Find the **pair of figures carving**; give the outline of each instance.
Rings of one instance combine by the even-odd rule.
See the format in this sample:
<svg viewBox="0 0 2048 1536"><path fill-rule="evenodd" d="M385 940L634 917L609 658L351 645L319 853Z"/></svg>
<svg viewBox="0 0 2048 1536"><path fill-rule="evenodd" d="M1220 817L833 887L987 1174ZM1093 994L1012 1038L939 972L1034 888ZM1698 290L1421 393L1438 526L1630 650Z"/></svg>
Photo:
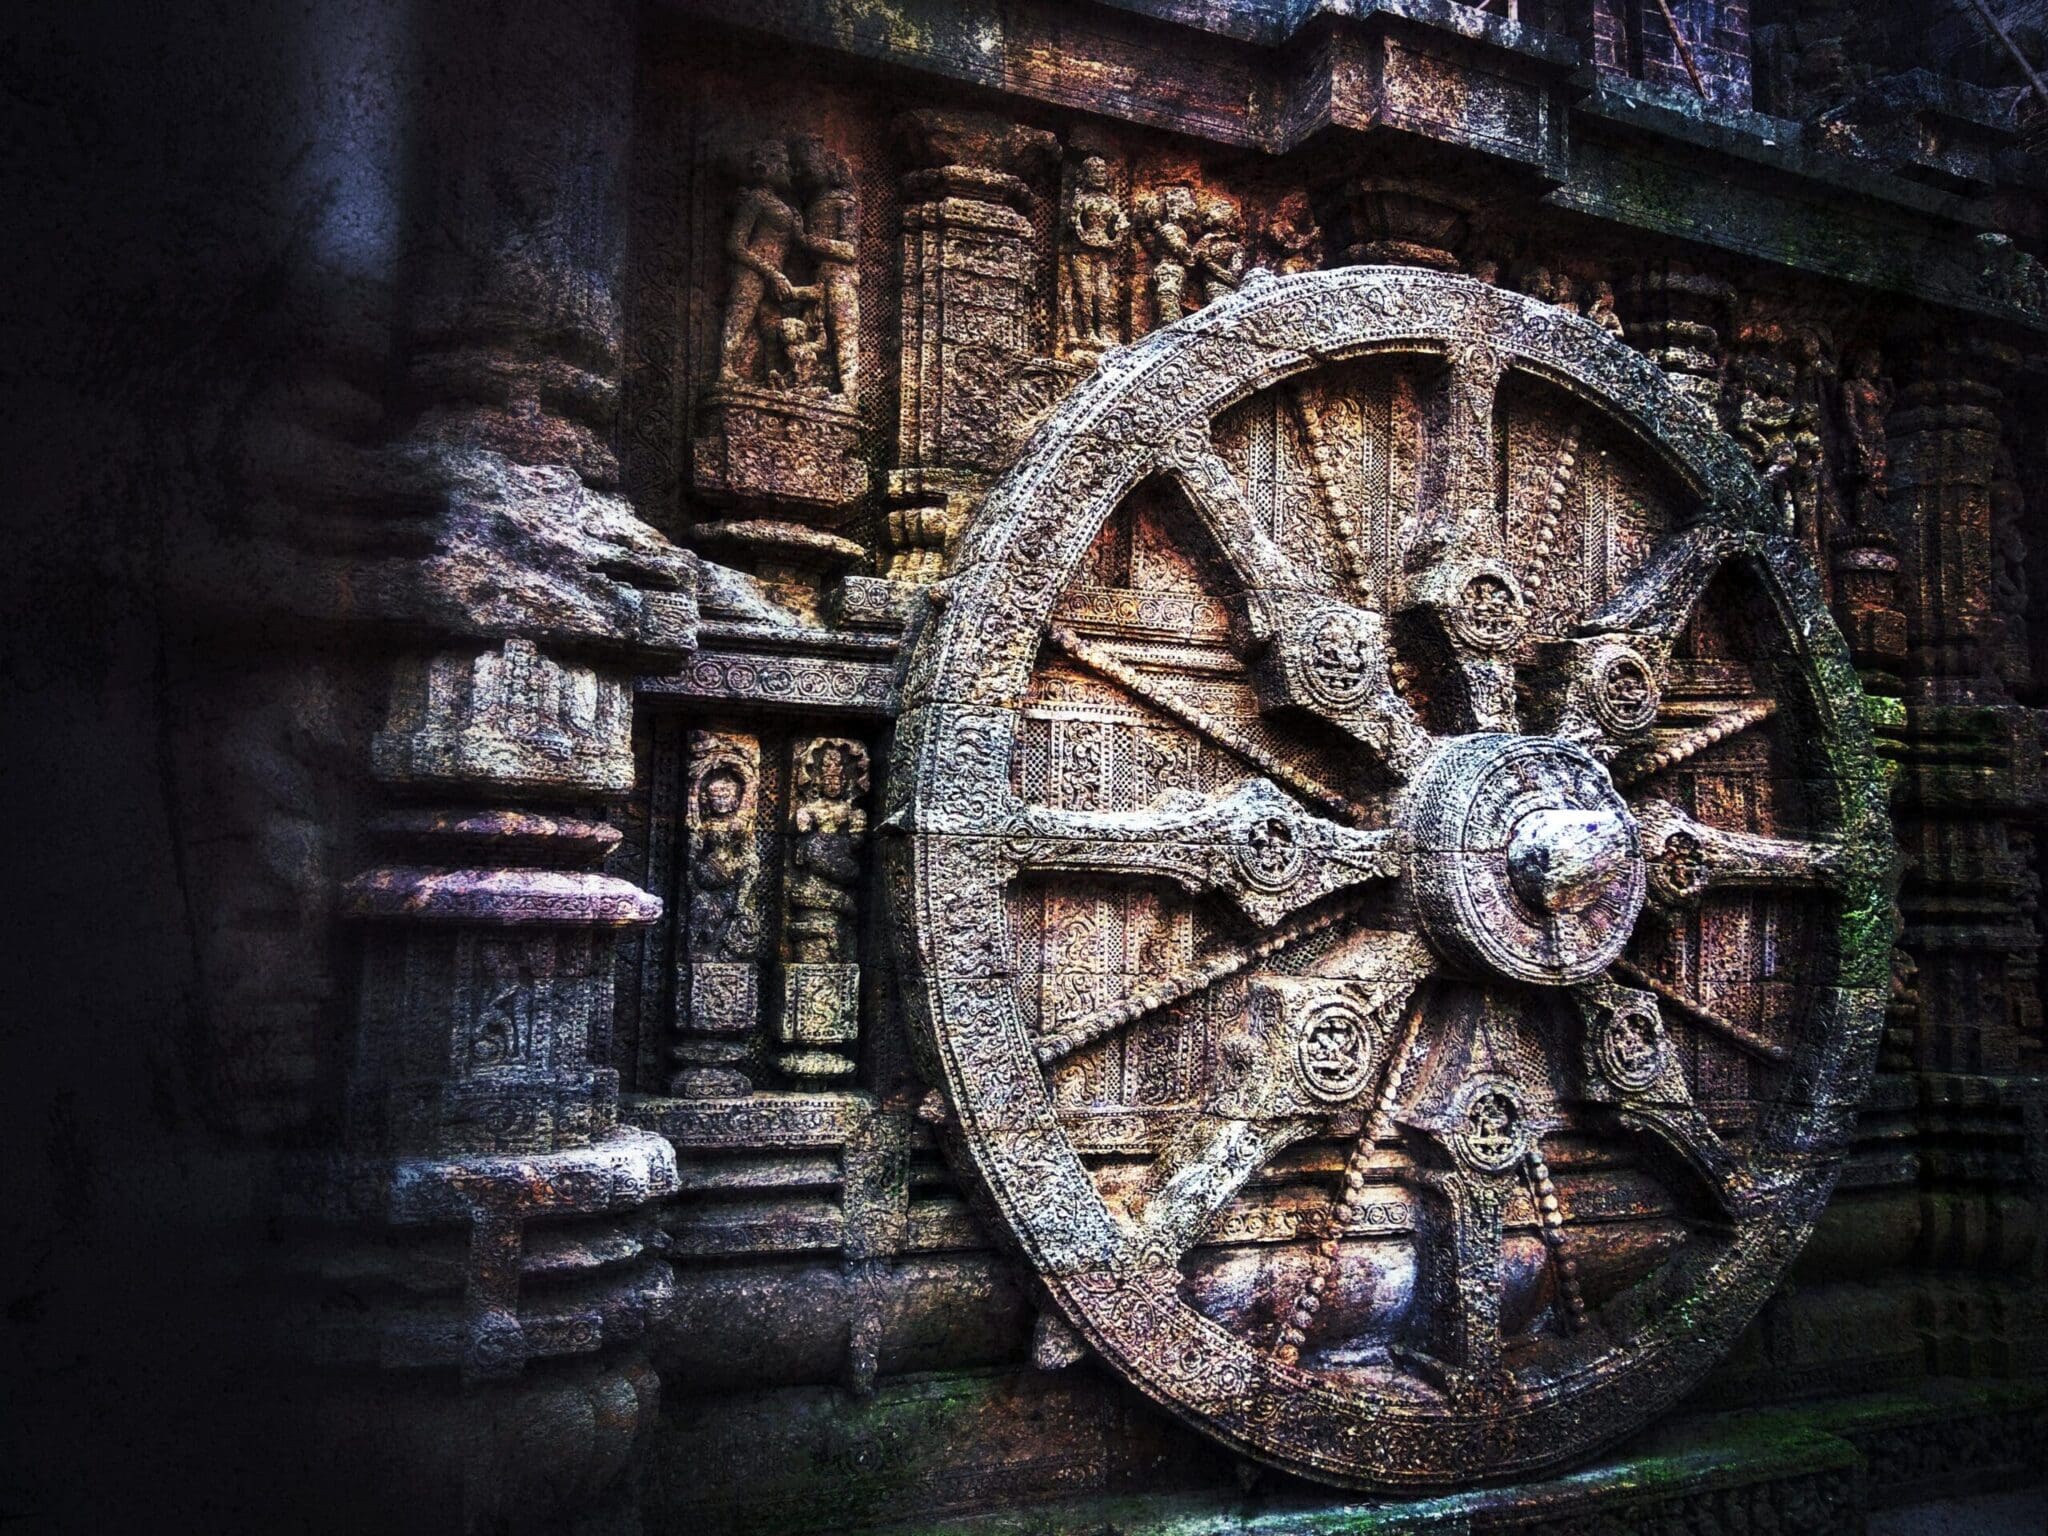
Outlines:
<svg viewBox="0 0 2048 1536"><path fill-rule="evenodd" d="M1238 289L1245 275L1249 255L1239 206L1233 199L1218 197L1199 207L1192 189L1176 183L1146 194L1137 203L1139 235L1151 260L1155 326L1167 324Z"/></svg>
<svg viewBox="0 0 2048 1536"><path fill-rule="evenodd" d="M835 963L853 958L858 888L868 827L860 802L870 783L867 751L859 742L837 737L812 740L796 752L790 825L793 836L785 901L792 960ZM690 949L703 960L742 961L757 958L763 933L756 889L760 866L750 761L744 752L714 754L695 785L690 844Z"/></svg>
<svg viewBox="0 0 2048 1536"><path fill-rule="evenodd" d="M725 246L732 269L720 341L720 380L729 384L761 384L790 392L856 398L858 382L859 306L856 239L861 215L850 164L818 138L806 136L790 147L771 141L757 147L748 161L744 186ZM789 273L793 255L805 259L811 280L800 284ZM801 211L792 200L800 189L806 199Z"/></svg>
<svg viewBox="0 0 2048 1536"><path fill-rule="evenodd" d="M1569 273L1538 266L1523 273L1516 287L1529 296L1575 314L1580 314L1617 339L1625 339L1625 326L1616 309L1616 295L1612 284L1604 279L1596 280L1582 290ZM1498 284L1500 277L1499 262L1487 260L1476 265L1472 275L1490 284Z"/></svg>

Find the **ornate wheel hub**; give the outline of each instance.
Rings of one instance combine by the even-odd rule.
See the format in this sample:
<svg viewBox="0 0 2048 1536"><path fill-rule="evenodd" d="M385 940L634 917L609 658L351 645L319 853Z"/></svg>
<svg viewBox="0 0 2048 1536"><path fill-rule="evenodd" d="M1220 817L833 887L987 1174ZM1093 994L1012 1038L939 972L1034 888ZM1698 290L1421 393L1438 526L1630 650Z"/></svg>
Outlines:
<svg viewBox="0 0 2048 1536"><path fill-rule="evenodd" d="M1740 454L1643 359L1584 320L1468 279L1357 267L1263 282L1118 353L1056 411L979 513L912 661L888 794L890 892L923 1064L956 1113L947 1144L1081 1337L1158 1402L1231 1445L1309 1476L1364 1486L1439 1485L1568 1462L1642 1424L1697 1382L1764 1300L1825 1202L1881 1020L1893 854L1853 677L1806 566Z"/></svg>
<svg viewBox="0 0 2048 1536"><path fill-rule="evenodd" d="M1442 955L1509 980L1560 986L1600 974L1624 950L1644 901L1646 880L1635 820L1602 764L1568 740L1487 733L1455 739L1438 752L1410 791L1401 818L1409 841L1407 872L1423 928Z"/></svg>

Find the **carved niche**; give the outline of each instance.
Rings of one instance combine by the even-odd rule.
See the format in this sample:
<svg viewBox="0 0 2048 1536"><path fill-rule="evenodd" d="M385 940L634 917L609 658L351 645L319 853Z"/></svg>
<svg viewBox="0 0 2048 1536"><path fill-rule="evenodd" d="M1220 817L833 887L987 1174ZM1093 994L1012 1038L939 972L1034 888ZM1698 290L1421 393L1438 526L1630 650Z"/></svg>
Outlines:
<svg viewBox="0 0 2048 1536"><path fill-rule="evenodd" d="M963 1175L981 1183L1074 1333L1157 1401L1227 1444L1296 1472L1346 1485L1419 1487L1531 1472L1585 1455L1671 1406L1719 1358L1776 1284L1829 1194L1881 1029L1895 853L1853 673L1803 550L1743 452L1606 322L1470 280L1407 268L1267 275L1121 354L1057 409L967 530L946 602L912 656L882 824L893 920L927 1069L950 1099Z"/></svg>

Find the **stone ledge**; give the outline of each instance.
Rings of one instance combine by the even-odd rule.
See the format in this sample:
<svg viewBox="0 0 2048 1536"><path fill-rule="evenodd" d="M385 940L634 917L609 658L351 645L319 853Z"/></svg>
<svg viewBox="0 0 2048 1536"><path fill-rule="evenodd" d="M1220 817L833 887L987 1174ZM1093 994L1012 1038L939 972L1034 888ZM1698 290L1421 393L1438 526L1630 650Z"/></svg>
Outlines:
<svg viewBox="0 0 2048 1536"><path fill-rule="evenodd" d="M783 1475L720 1486L716 1478L654 1485L650 1528L706 1532L874 1531L906 1536L1197 1536L1362 1533L1542 1533L1546 1536L1781 1529L1811 1536L1864 1531L1871 1510L1961 1491L1985 1492L2043 1481L2024 1461L2048 1417L2048 1388L2036 1383L1930 1382L1918 1389L1788 1408L1676 1418L1588 1467L1556 1477L1416 1500L1357 1500L1264 1472L1246 1487L1234 1477L1235 1459L1203 1447L1084 1366L1077 1375L969 1374L890 1381L865 1401L822 1390L796 1390L703 1402L664 1419L658 1465L699 1434L743 1436L752 1467L782 1466ZM1898 1476L1890 1443L1902 1432L1923 1448L1917 1460L1942 1464L1936 1477ZM1114 1490L1163 1469L1182 1493L1122 1497ZM1006 1505L1002 1513L946 1517L974 1505Z"/></svg>

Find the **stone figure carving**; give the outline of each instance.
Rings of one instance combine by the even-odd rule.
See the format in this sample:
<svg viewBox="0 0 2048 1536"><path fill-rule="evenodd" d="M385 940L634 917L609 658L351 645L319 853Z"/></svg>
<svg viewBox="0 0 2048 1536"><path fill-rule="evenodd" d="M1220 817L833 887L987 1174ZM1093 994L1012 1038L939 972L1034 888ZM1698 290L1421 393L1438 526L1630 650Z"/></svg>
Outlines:
<svg viewBox="0 0 2048 1536"><path fill-rule="evenodd" d="M704 958L751 958L758 941L758 916L752 906L753 882L759 868L749 816L742 814L752 796L741 765L731 761L714 761L698 781L692 802L691 871L691 936L693 952Z"/></svg>
<svg viewBox="0 0 2048 1536"><path fill-rule="evenodd" d="M821 738L801 744L794 755L789 879L784 890L792 958L802 961L842 961L854 958L855 892L862 868L861 855L867 836L867 816L858 803L868 788L869 769L866 748L846 738Z"/></svg>
<svg viewBox="0 0 2048 1536"><path fill-rule="evenodd" d="M1270 254L1269 267L1283 275L1318 269L1323 262L1323 234L1305 193L1295 190L1282 199L1272 212L1265 229L1266 246Z"/></svg>
<svg viewBox="0 0 2048 1536"><path fill-rule="evenodd" d="M1063 229L1061 268L1065 303L1064 338L1070 345L1091 349L1114 345L1119 339L1116 322L1116 262L1131 223L1111 189L1109 166L1103 158L1092 154L1081 161Z"/></svg>
<svg viewBox="0 0 2048 1536"><path fill-rule="evenodd" d="M799 387L816 388L821 385L850 401L857 397L859 380L860 316L856 241L860 223L860 207L849 162L814 135L797 140L796 171L809 197L798 238L813 262L818 321L808 328L813 336L798 344L809 349L807 363L798 380Z"/></svg>
<svg viewBox="0 0 2048 1536"><path fill-rule="evenodd" d="M1573 313L1580 312L1575 284L1568 274L1539 266L1528 271L1519 283L1520 288L1531 297Z"/></svg>
<svg viewBox="0 0 2048 1536"><path fill-rule="evenodd" d="M1192 189L1176 183L1144 194L1135 205L1140 239L1152 263L1153 328L1179 320L1185 311L1184 293L1189 267L1193 263L1197 207Z"/></svg>
<svg viewBox="0 0 2048 1536"><path fill-rule="evenodd" d="M723 382L742 384L765 381L783 347L782 323L786 307L798 302L797 290L784 270L790 250L799 235L800 215L787 199L793 193L788 150L784 145L771 141L756 146L748 160L745 180L724 249L732 265L720 340L720 377Z"/></svg>
<svg viewBox="0 0 2048 1536"><path fill-rule="evenodd" d="M792 750L788 859L784 890L785 953L783 1010L777 1034L786 1048L778 1063L790 1076L831 1079L851 1074L855 1065L846 1051L858 1034L857 896L869 823L861 802L870 784L867 748L847 737L826 737L797 742Z"/></svg>
<svg viewBox="0 0 2048 1536"><path fill-rule="evenodd" d="M684 939L689 991L677 1014L684 1031L675 1052L680 1068L671 1086L678 1093L744 1093L751 1085L739 1066L747 1054L744 1038L759 1024L758 966L763 933L758 889L761 867L758 843L759 743L752 736L701 730L690 732L686 798L688 919Z"/></svg>
<svg viewBox="0 0 2048 1536"><path fill-rule="evenodd" d="M1824 452L1820 433L1822 388L1832 372L1828 340L1816 327L1785 327L1755 308L1737 321L1736 355L1731 361L1724 414L1730 435L1741 443L1778 506L1782 529L1816 534Z"/></svg>
<svg viewBox="0 0 2048 1536"><path fill-rule="evenodd" d="M1232 1446L1314 1479L1409 1488L1536 1472L1624 1436L1691 1390L1762 1303L1824 1204L1880 1034L1895 865L1883 788L1851 671L1801 551L1780 546L1776 494L1658 368L1598 326L1562 325L1544 301L1416 270L1352 266L1216 300L1199 331L1158 333L1079 385L1074 419L1154 423L1153 450L1106 455L1090 432L1041 432L965 534L959 571L910 663L902 716L912 734L883 857L898 949L922 994L910 1012L944 1087L960 1177L981 1182L1064 1320L1155 1399ZM1442 420L1439 471L1395 478L1369 507L1308 473L1313 445L1240 428L1302 389L1367 437L1353 462L1382 463L1395 428L1344 394L1383 387L1337 365L1302 368L1304 351L1342 359L1370 352ZM1281 547L1255 473L1305 486L1298 515L1399 550L1434 530L1393 621ZM1200 592L1177 608L1099 584L1107 528ZM1675 466L1632 489L1565 495L1574 466L1623 455ZM1497 475L1498 455L1570 438L1554 473ZM1777 931L1773 989L1749 987ZM1791 765L1825 780L1798 796L1782 787ZM1610 402L1601 424L1572 427L1588 398ZM1160 784L1145 766L1169 755L1188 765ZM1187 226L1162 198L1145 227ZM1115 1171L1092 1156L1115 1124ZM1579 523L1528 542L1550 516Z"/></svg>
<svg viewBox="0 0 2048 1536"><path fill-rule="evenodd" d="M767 141L754 149L725 247L732 269L721 334L720 381L729 385L764 385L774 390L854 398L859 382L859 306L856 240L860 208L849 163L812 135L795 140L793 179L791 150L779 142ZM793 254L806 258L810 281L798 282L791 275ZM791 202L798 180L809 200L801 213Z"/></svg>
<svg viewBox="0 0 2048 1536"><path fill-rule="evenodd" d="M1600 279L1593 285L1592 296L1585 311L1586 317L1616 339L1625 339L1625 326L1616 310L1616 295L1611 283Z"/></svg>
<svg viewBox="0 0 2048 1536"><path fill-rule="evenodd" d="M1217 198L1208 203L1202 213L1202 231L1190 249L1199 284L1200 302L1206 305L1237 291L1243 279L1247 262L1247 254L1239 206L1233 199Z"/></svg>

